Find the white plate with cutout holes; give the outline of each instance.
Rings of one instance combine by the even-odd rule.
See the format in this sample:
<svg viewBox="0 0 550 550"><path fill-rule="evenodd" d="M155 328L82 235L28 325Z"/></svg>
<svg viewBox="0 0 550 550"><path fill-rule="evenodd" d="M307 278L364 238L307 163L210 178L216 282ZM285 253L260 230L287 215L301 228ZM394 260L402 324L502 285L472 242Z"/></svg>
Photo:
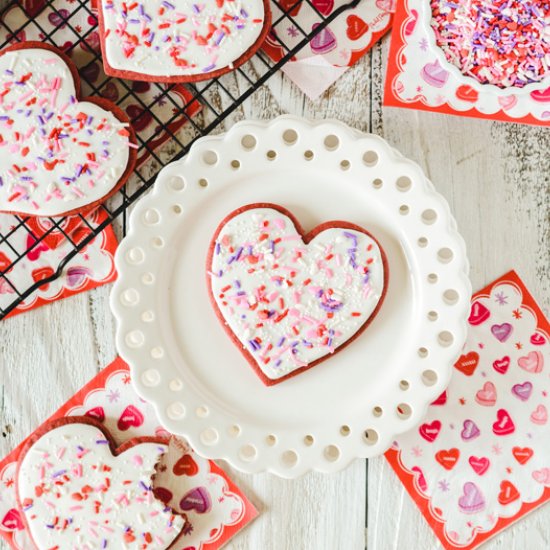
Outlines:
<svg viewBox="0 0 550 550"><path fill-rule="evenodd" d="M440 395L450 379L452 366L465 341L471 291L465 247L445 200L438 194L417 165L401 156L379 137L359 133L336 121L316 123L285 115L270 122L240 122L225 134L199 139L185 158L162 169L151 193L138 203L131 215L129 232L118 248L115 260L119 275L111 296L111 305L118 322L117 349L132 368L134 385L141 396L154 404L162 424L172 432L186 437L198 453L211 459L224 459L243 472L268 471L290 479L311 470L330 472L340 470L356 458L372 457L386 451L395 436L419 424L429 403ZM344 220L363 226L379 240L388 257L389 283L384 305L366 331L348 347L310 370L274 386L265 386L226 334L208 297L206 277L206 260L209 244L219 223L235 208L261 202L281 204L296 216L306 231L327 220Z"/></svg>

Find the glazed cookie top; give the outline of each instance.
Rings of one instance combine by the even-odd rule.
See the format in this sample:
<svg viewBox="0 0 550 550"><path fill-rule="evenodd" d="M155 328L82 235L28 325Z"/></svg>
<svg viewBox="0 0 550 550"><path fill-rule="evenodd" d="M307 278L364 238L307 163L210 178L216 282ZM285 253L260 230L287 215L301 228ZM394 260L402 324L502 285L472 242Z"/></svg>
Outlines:
<svg viewBox="0 0 550 550"><path fill-rule="evenodd" d="M168 446L152 442L138 443L115 457L111 452L109 441L102 430L95 426L84 423L62 424L39 437L28 450L20 463L18 473L18 496L33 540L39 549L55 548L59 550L116 548L158 550L166 549L179 535L184 522L182 517L175 515L153 496L151 480L156 464Z"/></svg>
<svg viewBox="0 0 550 550"><path fill-rule="evenodd" d="M229 67L243 54L257 42L262 32L266 15L263 0L155 0L130 2L122 0L101 0L103 25L104 54L108 65L113 69L161 77L195 75L201 75Z"/></svg>
<svg viewBox="0 0 550 550"><path fill-rule="evenodd" d="M339 221L320 225L305 243L292 218L275 208L249 208L235 213L221 225L211 249L210 282L212 296L223 318L243 347L268 379L277 379L333 353L356 334L373 314L384 292L384 264L378 243L365 232Z"/></svg>
<svg viewBox="0 0 550 550"><path fill-rule="evenodd" d="M121 122L112 112L102 108L101 102L79 101L72 72L62 57L49 49L38 47L8 51L0 56L0 210L40 216L57 216L82 209L101 200L116 187L128 166L130 155L128 124Z"/></svg>

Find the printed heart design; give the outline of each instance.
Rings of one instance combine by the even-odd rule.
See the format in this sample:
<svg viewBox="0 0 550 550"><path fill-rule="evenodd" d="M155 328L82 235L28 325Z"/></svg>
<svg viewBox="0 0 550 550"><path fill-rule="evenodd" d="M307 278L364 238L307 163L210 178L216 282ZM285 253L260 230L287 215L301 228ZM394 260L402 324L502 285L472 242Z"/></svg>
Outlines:
<svg viewBox="0 0 550 550"><path fill-rule="evenodd" d="M347 17L347 25L346 34L350 40L357 41L365 34L369 31L369 25L362 19L354 14Z"/></svg>
<svg viewBox="0 0 550 550"><path fill-rule="evenodd" d="M87 416L96 420L101 423L104 422L105 418L105 412L103 408L104 407L98 406L88 410L85 414L85 416Z"/></svg>
<svg viewBox="0 0 550 550"><path fill-rule="evenodd" d="M125 110L127 114L130 119L132 124L136 131L141 132L145 130L153 121L153 117L150 111L145 110L140 106L132 104L126 107Z"/></svg>
<svg viewBox="0 0 550 550"><path fill-rule="evenodd" d="M499 341L503 343L509 338L512 333L513 329L512 325L508 323L501 324L496 324L491 326L491 331L494 337Z"/></svg>
<svg viewBox="0 0 550 550"><path fill-rule="evenodd" d="M510 365L510 357L506 356L501 359L493 361L493 366L494 370L500 374L506 374L507 371Z"/></svg>
<svg viewBox="0 0 550 550"><path fill-rule="evenodd" d="M435 441L439 434L442 426L440 420L435 420L430 423L426 423L422 424L419 428L419 433L426 441L431 442Z"/></svg>
<svg viewBox="0 0 550 550"><path fill-rule="evenodd" d="M501 96L498 98L498 102L503 109L506 110L512 109L516 104L517 106L518 101L517 97L514 95L511 95L507 96Z"/></svg>
<svg viewBox="0 0 550 550"><path fill-rule="evenodd" d="M532 423L539 425L546 425L548 418L547 408L543 405L538 405L534 412L530 415L530 419Z"/></svg>
<svg viewBox="0 0 550 550"><path fill-rule="evenodd" d="M327 16L331 14L333 10L334 6L334 0L313 0L312 5L323 15Z"/></svg>
<svg viewBox="0 0 550 550"><path fill-rule="evenodd" d="M173 493L168 489L164 487L156 487L153 489L153 493L156 498L162 502L167 505L172 499L173 497Z"/></svg>
<svg viewBox="0 0 550 550"><path fill-rule="evenodd" d="M96 30L87 35L83 42L80 43L80 47L86 52L89 52L90 48L95 52L100 52L100 35Z"/></svg>
<svg viewBox="0 0 550 550"><path fill-rule="evenodd" d="M490 317L490 311L482 302L476 301L472 303L469 319L468 317L468 323L474 326L479 325L485 321Z"/></svg>
<svg viewBox="0 0 550 550"><path fill-rule="evenodd" d="M427 64L422 68L421 72L421 76L425 82L433 86L438 88L442 88L446 83L449 77L449 72L442 68L438 60Z"/></svg>
<svg viewBox="0 0 550 550"><path fill-rule="evenodd" d="M538 373L542 371L544 363L544 358L543 354L539 351L530 351L527 356L523 356L518 359L518 365L523 369L531 373Z"/></svg>
<svg viewBox="0 0 550 550"><path fill-rule="evenodd" d="M472 376L476 369L478 365L479 361L479 355L476 351L472 351L460 356L454 366L458 370L467 376Z"/></svg>
<svg viewBox="0 0 550 550"><path fill-rule="evenodd" d="M480 430L474 421L468 419L463 422L463 428L461 433L461 437L464 441L468 441L472 440L476 438L481 434Z"/></svg>
<svg viewBox="0 0 550 550"><path fill-rule="evenodd" d="M177 476L184 476L182 475L190 476L194 476L199 472L199 468L196 462L190 454L185 454L174 464L173 469L173 473Z"/></svg>
<svg viewBox="0 0 550 550"><path fill-rule="evenodd" d="M191 3L187 0L172 0L163 4L159 2L128 3L124 0L98 1L100 30L105 71L109 76L155 82L189 82L214 78L239 66L249 59L263 42L271 26L271 10L269 0L241 0L237 6L230 0Z"/></svg>
<svg viewBox="0 0 550 550"><path fill-rule="evenodd" d="M200 486L191 490L183 496L180 502L180 509L184 511L195 511L199 514L203 514L209 511L212 504L210 495L205 487Z"/></svg>
<svg viewBox="0 0 550 550"><path fill-rule="evenodd" d="M65 28L66 22L70 16L70 12L66 9L62 8L55 11L57 12L52 12L48 14L48 20L52 26L61 29Z"/></svg>
<svg viewBox="0 0 550 550"><path fill-rule="evenodd" d="M476 402L483 406L493 406L496 402L497 398L497 394L495 386L492 382L485 382L482 389L477 392L475 396Z"/></svg>
<svg viewBox="0 0 550 550"><path fill-rule="evenodd" d="M109 433L98 423L87 417L66 417L48 423L30 440L20 459L17 480L18 503L23 513L32 539L38 548L73 548L83 533L87 537L102 525L109 525L111 529L101 532L102 538L108 531L109 547L116 548L143 547L143 542L155 540L155 547L168 548L179 536L184 524L183 518L172 513L161 501L154 498L151 481L156 465L167 448L166 442L155 438L134 439L117 449ZM59 522L63 522L63 529L51 529ZM50 505L54 494L55 506Z"/></svg>
<svg viewBox="0 0 550 550"><path fill-rule="evenodd" d="M378 9L382 11L385 11L389 13L393 13L395 11L396 7L396 0L376 0L375 4Z"/></svg>
<svg viewBox="0 0 550 550"><path fill-rule="evenodd" d="M515 430L515 426L508 412L502 408L497 411L497 421L494 423L492 428L495 435L504 436L513 433Z"/></svg>
<svg viewBox="0 0 550 550"><path fill-rule="evenodd" d="M130 405L125 408L120 417L117 423L117 426L120 431L126 431L132 427L137 427L141 426L144 422L144 416L134 405Z"/></svg>
<svg viewBox="0 0 550 550"><path fill-rule="evenodd" d="M530 93L531 98L538 102L550 102L550 87L544 90L536 90Z"/></svg>
<svg viewBox="0 0 550 550"><path fill-rule="evenodd" d="M89 268L80 266L72 266L67 269L67 284L69 288L77 288L83 285L92 274L92 272Z"/></svg>
<svg viewBox="0 0 550 550"><path fill-rule="evenodd" d="M444 392L434 401L430 404L437 406L446 404L447 400L447 393L446 391L442 391Z"/></svg>
<svg viewBox="0 0 550 550"><path fill-rule="evenodd" d="M470 456L468 460L469 464L477 475L481 476L489 469L490 465L490 461L487 457L482 457Z"/></svg>
<svg viewBox="0 0 550 550"><path fill-rule="evenodd" d="M10 509L5 515L0 523L6 530L13 531L19 531L25 529L24 524L19 511L16 509Z"/></svg>
<svg viewBox="0 0 550 550"><path fill-rule="evenodd" d="M148 92L151 88L151 84L148 82L133 81L132 85L132 89L135 93L140 94L144 94Z"/></svg>
<svg viewBox="0 0 550 550"><path fill-rule="evenodd" d="M0 251L0 272L5 272L9 269L8 268L12 263L12 261L4 252Z"/></svg>
<svg viewBox="0 0 550 550"><path fill-rule="evenodd" d="M543 345L546 343L546 339L542 335L538 333L533 333L535 334L531 335L530 340L531 344L534 345L538 346Z"/></svg>
<svg viewBox="0 0 550 550"><path fill-rule="evenodd" d="M301 8L302 4L299 0L281 0L278 2L280 5L282 10L287 14L294 17L298 14Z"/></svg>
<svg viewBox="0 0 550 550"><path fill-rule="evenodd" d="M512 394L518 398L523 401L527 401L531 395L533 387L531 382L527 381L522 384L515 384L512 388Z"/></svg>
<svg viewBox="0 0 550 550"><path fill-rule="evenodd" d="M119 92L117 86L111 81L106 84L100 92L101 96L110 101L114 102L118 101L119 97Z"/></svg>
<svg viewBox="0 0 550 550"><path fill-rule="evenodd" d="M458 448L454 448L447 450L442 450L436 453L435 456L436 461L444 468L447 470L452 470L458 461L460 456L460 452Z"/></svg>
<svg viewBox="0 0 550 550"><path fill-rule="evenodd" d="M503 480L500 485L500 492L498 496L498 502L502 505L507 505L511 503L520 498L520 494L517 488L508 480Z"/></svg>
<svg viewBox="0 0 550 550"><path fill-rule="evenodd" d="M266 386L278 383L321 362L359 336L379 310L387 288L387 274L385 255L374 238L358 226L341 222L326 222L306 234L292 214L280 206L265 203L245 206L229 214L218 227L211 242L207 260L208 289L213 306L222 326Z"/></svg>
<svg viewBox="0 0 550 550"><path fill-rule="evenodd" d="M80 74L84 80L91 84L93 84L98 80L100 72L100 66L97 62L93 62L88 64L80 69Z"/></svg>
<svg viewBox="0 0 550 550"><path fill-rule="evenodd" d="M459 499L459 509L466 514L474 514L484 510L486 505L485 499L481 491L477 486L477 485L471 482L466 482L463 487L463 494Z"/></svg>
<svg viewBox="0 0 550 550"><path fill-rule="evenodd" d="M137 153L129 147L129 139L133 139L130 130L123 125L128 121L116 106L95 97L81 102L77 96L74 79L78 77L77 69L67 57L54 47L39 42L28 42L11 46L0 53L0 75L12 70L14 77L3 83L2 102L3 131L1 139L4 145L0 150L0 211L36 216L58 216L87 212L115 192L130 174ZM40 249L31 251L30 259L37 258L44 248L39 244ZM20 166L26 166L23 179L17 175ZM59 132L63 139L64 146L55 145ZM39 139L38 134L52 136L47 139ZM25 100L25 109L19 108Z"/></svg>
<svg viewBox="0 0 550 550"><path fill-rule="evenodd" d="M542 469L534 471L532 474L533 479L539 483L540 483L546 486L550 486L550 468L542 468Z"/></svg>
<svg viewBox="0 0 550 550"><path fill-rule="evenodd" d="M337 39L334 33L330 29L329 27L326 27L310 41L310 46L313 53L318 54L323 54L327 53L331 51L337 47ZM312 27L312 31L315 31L321 24L316 22Z"/></svg>
<svg viewBox="0 0 550 550"><path fill-rule="evenodd" d="M516 446L512 448L512 454L519 464L523 465L529 461L532 456L533 456L534 452L531 448L527 447L522 448Z"/></svg>
<svg viewBox="0 0 550 550"><path fill-rule="evenodd" d="M461 85L457 89L455 93L457 98L467 102L473 103L477 102L479 97L479 93L469 85Z"/></svg>
<svg viewBox="0 0 550 550"><path fill-rule="evenodd" d="M32 18L36 17L44 8L47 0L22 0L19 2L28 16Z"/></svg>
<svg viewBox="0 0 550 550"><path fill-rule="evenodd" d="M31 275L34 282L39 282L44 280L54 275L54 270L49 266L43 266L32 271ZM48 283L42 285L41 288L42 290L47 291L50 285Z"/></svg>
<svg viewBox="0 0 550 550"><path fill-rule="evenodd" d="M419 490L425 493L427 491L428 487L423 471L418 466L414 466L411 470L415 475L415 481L417 485Z"/></svg>
<svg viewBox="0 0 550 550"><path fill-rule="evenodd" d="M26 245L28 250L27 255L28 260L32 262L36 261L39 259L42 252L46 252L50 249L45 242L41 241L35 245L36 239L31 234L27 234L27 241Z"/></svg>
<svg viewBox="0 0 550 550"><path fill-rule="evenodd" d="M405 36L409 37L413 33L417 23L418 19L418 13L415 9L411 10L411 16L409 20L407 22L404 27L404 32Z"/></svg>

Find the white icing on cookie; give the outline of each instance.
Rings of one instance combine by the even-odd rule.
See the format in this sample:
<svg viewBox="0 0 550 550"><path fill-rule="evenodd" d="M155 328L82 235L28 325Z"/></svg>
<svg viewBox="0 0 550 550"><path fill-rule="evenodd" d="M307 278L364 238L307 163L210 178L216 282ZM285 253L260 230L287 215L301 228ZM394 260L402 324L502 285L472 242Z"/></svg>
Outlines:
<svg viewBox="0 0 550 550"><path fill-rule="evenodd" d="M263 29L265 16L263 0L154 0L129 2L125 0L101 0L104 30L102 37L106 61L113 69L136 72L145 75L167 77L205 74L228 67L256 43Z"/></svg>
<svg viewBox="0 0 550 550"><path fill-rule="evenodd" d="M306 245L291 219L277 210L269 208L254 208L238 213L222 227L214 244L209 279L213 297L223 318L266 377L275 380L330 354L355 335L373 313L384 291L384 266L380 249L374 239L362 232L346 228L328 228L318 234Z"/></svg>
<svg viewBox="0 0 550 550"><path fill-rule="evenodd" d="M38 48L8 51L0 57L0 210L40 216L57 216L99 201L113 189L126 169L129 157L128 132L124 125L111 113L90 102L76 101L73 77L64 60L52 51Z"/></svg>
<svg viewBox="0 0 550 550"><path fill-rule="evenodd" d="M168 446L155 443L142 443L127 450L117 457L112 455L104 433L96 427L83 423L73 423L54 428L38 439L27 452L20 464L17 483L20 502L33 539L39 550L55 548L59 550L116 549L167 549L180 533L183 523L182 517L176 516L152 495L151 480L155 466Z"/></svg>

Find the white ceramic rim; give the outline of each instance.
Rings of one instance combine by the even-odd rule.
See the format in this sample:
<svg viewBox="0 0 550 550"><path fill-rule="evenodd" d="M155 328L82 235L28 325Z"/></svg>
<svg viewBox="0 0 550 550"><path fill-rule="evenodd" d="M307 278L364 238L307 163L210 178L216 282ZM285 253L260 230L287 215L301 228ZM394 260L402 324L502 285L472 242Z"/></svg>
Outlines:
<svg viewBox="0 0 550 550"><path fill-rule="evenodd" d="M378 136L363 134L337 121L310 122L297 117L286 115L269 122L244 121L235 125L225 134L200 138L186 157L165 167L159 175L153 190L137 204L131 215L129 232L117 250L115 261L119 275L111 294L111 308L117 320L116 342L119 353L131 366L134 385L139 395L154 405L161 423L171 432L186 437L195 451L207 458L226 460L237 469L249 473L268 471L285 478L294 478L308 471L332 472L345 468L354 458L369 458L383 453L391 444L396 435L420 424L428 406L448 385L453 366L466 338L471 291L465 245L445 199L437 193L418 165L400 155ZM351 162L361 165L361 156L357 159L355 153L374 150L384 162L408 178L408 187L400 190L397 178L386 186L385 196L391 197L396 214L406 195L415 204L431 205L437 213L437 221L434 225L409 216L401 216L404 226L399 228L399 235L406 235L411 226L418 228L407 237L406 252L418 256L411 259L409 270L419 269L418 260L423 261L422 295L426 301L436 301L441 310L438 319L417 343L418 354L406 361L414 391L406 393L399 390L397 385L388 399L394 411L377 419L373 405L384 400L377 396L353 426L351 432L344 434L345 421L335 423L342 426L339 434L315 433L315 445L306 446L304 438L309 431L292 432L292 426L282 435L277 434L277 445L269 445L270 431L250 423L247 418L237 418L219 409L215 402L193 392L193 388L180 380L183 376L164 349L160 323L145 323L138 312L158 309L160 289L142 279L143 263L153 273L161 268L162 246L158 246L182 221L181 204L185 208L182 192L188 189L189 200L201 193L200 174L208 167L207 155L218 147L220 151L251 133L261 144L262 134L281 135L289 128L310 139L331 134L338 135ZM425 275L430 272L429 266L440 271L437 297ZM455 253L450 262L434 258L443 243ZM151 211L166 217L166 222L146 225L142 222ZM439 339L445 330L454 336L450 344L443 345ZM424 247L417 243L418 235L428 235L430 244ZM408 416L396 414L398 404L409 406ZM176 183L183 172L187 182L182 191ZM372 176L374 169L363 165L356 168ZM448 301L444 288L454 289L453 300ZM430 348L429 361L423 353L423 345ZM423 319L430 307L422 303ZM251 448L255 452L252 461L246 453ZM275 146L284 151L283 139ZM237 434L231 432L234 425L239 427ZM243 369L250 369L243 358ZM336 447L336 458L329 453Z"/></svg>

